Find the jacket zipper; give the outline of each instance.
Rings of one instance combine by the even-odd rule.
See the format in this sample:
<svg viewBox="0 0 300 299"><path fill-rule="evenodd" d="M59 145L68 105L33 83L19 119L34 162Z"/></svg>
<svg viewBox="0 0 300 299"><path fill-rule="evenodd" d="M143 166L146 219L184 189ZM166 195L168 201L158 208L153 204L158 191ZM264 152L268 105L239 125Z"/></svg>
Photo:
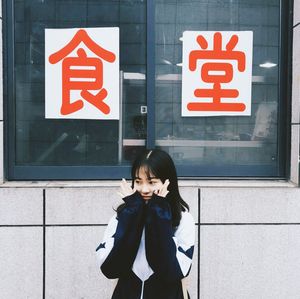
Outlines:
<svg viewBox="0 0 300 299"><path fill-rule="evenodd" d="M144 285L144 280L142 283L141 295L140 299L143 299Z"/></svg>

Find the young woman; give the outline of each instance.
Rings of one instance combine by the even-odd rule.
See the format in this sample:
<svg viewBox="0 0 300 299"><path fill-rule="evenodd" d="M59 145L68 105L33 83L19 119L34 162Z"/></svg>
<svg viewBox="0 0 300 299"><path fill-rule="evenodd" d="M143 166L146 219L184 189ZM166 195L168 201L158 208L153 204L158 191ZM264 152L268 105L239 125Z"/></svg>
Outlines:
<svg viewBox="0 0 300 299"><path fill-rule="evenodd" d="M189 207L181 197L179 193L176 170L171 157L164 151L156 149L146 151L137 158L133 164L131 173L132 177L132 185L128 184L123 178L120 194L125 202L117 210L116 214L111 219L105 232L103 241L96 250L97 256L101 270L107 278L119 278L118 282L111 299L184 299L188 296L182 285L182 279L189 274L191 266L194 247L195 231L195 221L188 211Z"/></svg>

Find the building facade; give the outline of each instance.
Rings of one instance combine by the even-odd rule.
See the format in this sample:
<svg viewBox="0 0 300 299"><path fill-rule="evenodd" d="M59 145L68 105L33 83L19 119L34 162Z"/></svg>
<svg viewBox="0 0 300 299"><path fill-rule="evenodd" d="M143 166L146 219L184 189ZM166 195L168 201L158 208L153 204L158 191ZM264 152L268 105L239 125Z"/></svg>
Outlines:
<svg viewBox="0 0 300 299"><path fill-rule="evenodd" d="M300 288L296 281L300 274L300 200L299 177L300 115L300 1L265 0L261 1L178 1L174 0L140 1L97 1L16 0L2 2L1 21L2 35L0 119L0 180L0 298L62 298L110 298L115 282L107 280L96 267L95 250L102 238L107 223L120 201L117 194L120 178L129 178L130 163L140 149L158 147L169 152L177 167L181 194L188 203L195 220L197 245L192 269L187 283L192 298L299 298ZM45 28L82 28L87 27L120 27L120 120L45 119ZM182 44L180 39L185 30L210 31L253 31L252 106L251 116L186 117L180 116Z"/></svg>

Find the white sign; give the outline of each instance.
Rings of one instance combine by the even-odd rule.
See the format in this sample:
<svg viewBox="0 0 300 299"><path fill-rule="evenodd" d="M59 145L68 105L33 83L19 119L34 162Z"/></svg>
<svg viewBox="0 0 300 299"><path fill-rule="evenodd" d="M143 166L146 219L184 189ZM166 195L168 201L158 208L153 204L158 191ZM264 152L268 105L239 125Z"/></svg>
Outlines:
<svg viewBox="0 0 300 299"><path fill-rule="evenodd" d="M45 112L46 118L90 119L101 119L106 120L119 119L119 28L73 28L71 29L45 29Z"/></svg>
<svg viewBox="0 0 300 299"><path fill-rule="evenodd" d="M226 31L222 32L206 31L185 31L183 34L183 53L182 76L182 116L198 116L251 115L251 95L253 31Z"/></svg>

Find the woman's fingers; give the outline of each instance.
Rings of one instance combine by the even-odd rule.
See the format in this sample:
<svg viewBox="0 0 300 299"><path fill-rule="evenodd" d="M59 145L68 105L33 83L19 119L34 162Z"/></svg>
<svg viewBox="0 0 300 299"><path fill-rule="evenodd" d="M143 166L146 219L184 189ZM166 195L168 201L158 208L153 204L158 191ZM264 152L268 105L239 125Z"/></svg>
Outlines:
<svg viewBox="0 0 300 299"><path fill-rule="evenodd" d="M123 178L120 185L121 190L118 192L116 193L123 198L133 194L135 189L132 189L129 183L127 183L127 181Z"/></svg>
<svg viewBox="0 0 300 299"><path fill-rule="evenodd" d="M170 183L171 182L167 179L162 186L159 191L158 194L159 195L162 197L166 197L166 196L169 192L167 189Z"/></svg>
<svg viewBox="0 0 300 299"><path fill-rule="evenodd" d="M134 188L132 189L131 185L123 178L120 185L120 191L116 193L123 198L131 195L136 192L136 188ZM161 187L161 188L154 190L153 193L162 197L166 197L169 192L168 189L170 182L168 178Z"/></svg>
<svg viewBox="0 0 300 299"><path fill-rule="evenodd" d="M117 192L118 195L122 198L124 198L125 197L123 193L121 192Z"/></svg>

